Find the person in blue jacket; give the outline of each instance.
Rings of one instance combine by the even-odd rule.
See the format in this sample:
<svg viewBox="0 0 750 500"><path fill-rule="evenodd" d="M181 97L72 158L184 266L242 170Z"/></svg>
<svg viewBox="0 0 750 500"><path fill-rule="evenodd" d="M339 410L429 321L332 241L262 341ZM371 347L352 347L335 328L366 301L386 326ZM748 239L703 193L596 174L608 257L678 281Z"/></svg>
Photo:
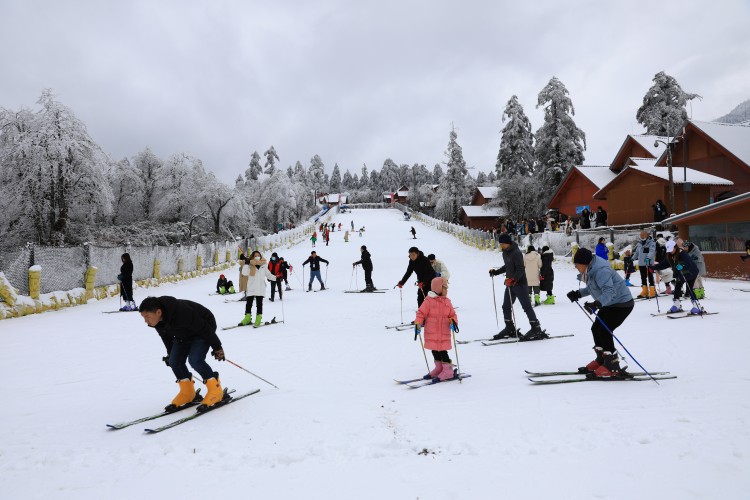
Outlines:
<svg viewBox="0 0 750 500"><path fill-rule="evenodd" d="M596 246L595 251L597 256L607 261L609 260L609 251L605 243L605 237L600 237Z"/></svg>
<svg viewBox="0 0 750 500"><path fill-rule="evenodd" d="M686 293L692 302L696 300L693 290L694 285L699 272L697 265L688 252L679 247L675 241L671 240L666 242L667 257L665 261L657 263L654 269L659 270L671 267L673 271L675 279L675 284L673 296L673 305L669 310L670 313L676 313L682 311L681 298L683 295L683 284L687 285ZM696 304L690 309L690 314L700 315L703 311Z"/></svg>
<svg viewBox="0 0 750 500"><path fill-rule="evenodd" d="M612 332L621 325L633 310L634 301L622 277L606 262L593 256L591 251L585 248L579 248L572 261L579 272L578 281L585 283L584 287L568 292L567 297L573 302L590 295L596 300L584 303L584 309L591 314L595 314L599 317L593 323L591 329L595 345L596 359L584 367L579 368L579 372L593 377L612 378L628 378L633 377L626 371L627 365L621 365L614 343Z"/></svg>

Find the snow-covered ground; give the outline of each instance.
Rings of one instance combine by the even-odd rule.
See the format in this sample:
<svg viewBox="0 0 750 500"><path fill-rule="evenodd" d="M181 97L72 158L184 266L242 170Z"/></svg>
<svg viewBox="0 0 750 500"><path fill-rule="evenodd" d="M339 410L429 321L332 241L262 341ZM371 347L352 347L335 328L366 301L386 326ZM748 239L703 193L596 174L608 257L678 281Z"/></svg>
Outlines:
<svg viewBox="0 0 750 500"><path fill-rule="evenodd" d="M748 498L750 471L750 338L745 320L750 294L733 291L750 283L708 280L705 307L721 315L680 320L651 317L657 302L641 302L616 334L648 370L674 372L679 378L662 382L590 383L535 387L524 377L524 370L571 370L592 359L589 319L564 294L578 285L570 263L556 262L557 305L536 308L543 327L553 334L575 333L574 337L552 341L485 347L478 343L459 346L459 364L473 378L415 390L396 385L393 378L414 378L425 373L425 361L412 331L396 332L383 326L400 322L401 296L393 287L407 267L407 249L414 244L444 261L452 273L450 296L458 308L462 339L483 338L496 333L492 286L486 270L502 262L499 254L470 248L415 221L404 222L397 211L356 211L333 219L367 229L364 237L343 241L343 232L333 232L330 247L318 243L318 253L330 261L327 292L305 294L299 282L309 243L279 252L296 267L283 305L266 301L264 318L284 318L285 324L257 330L245 328L219 332L227 357L281 387L279 391L226 363L212 362L224 385L242 391L261 387L257 395L158 435L144 435L145 424L110 432L104 424L133 419L160 410L177 392L173 374L161 361L164 345L138 314L101 314L118 306L117 298L0 323L0 363L5 384L0 434L0 499L292 498L423 499ZM135 292L139 301L146 292L200 301L214 312L220 325L235 325L243 315L244 303L225 303L223 297L211 296L217 275ZM361 243L367 245L373 257L375 286L389 289L385 294L347 294ZM417 304L413 276L403 292L403 316L411 321ZM527 331L528 322L517 304L518 325ZM495 279L499 308L503 281ZM411 240L410 226L415 226L419 240ZM168 416L152 423L165 423L177 417Z"/></svg>

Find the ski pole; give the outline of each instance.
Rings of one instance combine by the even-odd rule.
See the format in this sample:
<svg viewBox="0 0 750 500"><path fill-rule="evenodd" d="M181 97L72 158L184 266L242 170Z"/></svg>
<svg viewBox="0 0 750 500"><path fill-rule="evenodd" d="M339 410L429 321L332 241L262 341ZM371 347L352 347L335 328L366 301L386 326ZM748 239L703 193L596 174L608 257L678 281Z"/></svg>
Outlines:
<svg viewBox="0 0 750 500"><path fill-rule="evenodd" d="M430 368L429 370L429 365L426 354L425 350L424 345L421 334L417 334L417 335L419 338L422 351L428 372L429 374Z"/></svg>
<svg viewBox="0 0 750 500"><path fill-rule="evenodd" d="M510 303L511 313L512 322L513 322L514 333L516 337L516 342L518 342L520 338L519 334L520 330L517 327L515 314L514 309L514 298L511 291L511 287L506 286L506 290L507 290Z"/></svg>
<svg viewBox="0 0 750 500"><path fill-rule="evenodd" d="M401 288L399 288L400 294L400 310L401 324L405 323L404 322L403 317L403 289Z"/></svg>
<svg viewBox="0 0 750 500"><path fill-rule="evenodd" d="M353 289L351 287L355 272L356 266L353 265L352 270L352 274L350 278L350 284L348 288L349 290Z"/></svg>
<svg viewBox="0 0 750 500"><path fill-rule="evenodd" d="M653 268L649 267L647 267L647 273L651 275L653 280L654 280L655 286L654 285L655 292L655 296L657 307L657 312L660 313L660 306L658 296L659 292L657 286L656 288L655 275ZM649 296L650 298L650 293Z"/></svg>
<svg viewBox="0 0 750 500"><path fill-rule="evenodd" d="M230 360L225 358L225 361L235 366L259 379L267 383L277 389L279 389L277 386L261 377L246 369Z"/></svg>
<svg viewBox="0 0 750 500"><path fill-rule="evenodd" d="M285 322L284 303L283 298L282 299L280 294L280 299L282 311L282 322Z"/></svg>
<svg viewBox="0 0 750 500"><path fill-rule="evenodd" d="M656 379L648 372L628 350L622 343L619 339L599 316L599 315L595 313L594 316L604 327L612 336L623 349L640 368L658 385L660 385ZM577 300L575 302L578 306L589 318L595 324L595 320L591 318L591 316L580 304Z"/></svg>
<svg viewBox="0 0 750 500"><path fill-rule="evenodd" d="M459 357L456 339L456 333L458 332L456 324L452 322L451 326L452 326L451 330L453 339L454 349L456 357L456 362L457 372L459 376L459 383L462 383L462 379L460 377L461 374Z"/></svg>
<svg viewBox="0 0 750 500"><path fill-rule="evenodd" d="M328 284L327 283L327 281L328 267L329 267L327 263L326 265L326 273L324 281L324 285Z"/></svg>
<svg viewBox="0 0 750 500"><path fill-rule="evenodd" d="M700 313L701 319L703 316L703 308L695 295L692 287L687 280L681 270L677 269L686 285L686 290L691 298L691 302L701 311Z"/></svg>
<svg viewBox="0 0 750 500"><path fill-rule="evenodd" d="M496 326L499 331L499 322L497 309L496 294L495 289L494 276L491 277L492 281L493 299L493 300L496 319Z"/></svg>

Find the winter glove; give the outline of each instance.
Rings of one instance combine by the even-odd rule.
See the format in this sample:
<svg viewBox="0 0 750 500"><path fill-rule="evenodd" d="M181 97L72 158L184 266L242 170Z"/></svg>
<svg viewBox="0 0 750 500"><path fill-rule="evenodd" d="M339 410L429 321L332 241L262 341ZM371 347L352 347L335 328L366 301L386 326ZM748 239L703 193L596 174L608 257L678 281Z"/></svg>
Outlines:
<svg viewBox="0 0 750 500"><path fill-rule="evenodd" d="M162 356L162 361L167 365L165 366L169 366L169 356L164 356L163 358Z"/></svg>
<svg viewBox="0 0 750 500"><path fill-rule="evenodd" d="M597 300L596 300L592 302L587 302L584 304L584 308L588 313L593 314L599 309L602 307L601 303Z"/></svg>
<svg viewBox="0 0 750 500"><path fill-rule="evenodd" d="M650 263L651 262L649 258L646 258L645 261L646 265L648 266Z"/></svg>
<svg viewBox="0 0 750 500"><path fill-rule="evenodd" d="M540 281L544 281L544 276L542 275L540 275L539 278Z"/></svg>
<svg viewBox="0 0 750 500"><path fill-rule="evenodd" d="M398 282L396 286L394 287L398 287L400 290L403 286L403 283L402 282Z"/></svg>
<svg viewBox="0 0 750 500"><path fill-rule="evenodd" d="M512 278L506 278L504 282L505 286L507 287L511 287L517 284L516 280Z"/></svg>
<svg viewBox="0 0 750 500"><path fill-rule="evenodd" d="M418 288L422 289L424 287L424 283L422 282L418 282L417 284Z"/></svg>
<svg viewBox="0 0 750 500"><path fill-rule="evenodd" d="M681 264L678 264L674 267L679 271L680 271L685 267Z"/></svg>
<svg viewBox="0 0 750 500"><path fill-rule="evenodd" d="M216 349L218 350L213 350L211 354L216 360L220 361L224 361L225 357L223 349Z"/></svg>
<svg viewBox="0 0 750 500"><path fill-rule="evenodd" d="M567 298L572 302L577 302L582 296L578 290L573 290L569 292L568 291Z"/></svg>
<svg viewBox="0 0 750 500"><path fill-rule="evenodd" d="M421 332L421 326L419 323L415 323L414 328L415 335L414 336L414 340L416 341Z"/></svg>
<svg viewBox="0 0 750 500"><path fill-rule="evenodd" d="M492 277L497 276L495 275L500 274L494 269L490 269L489 271L489 275Z"/></svg>
<svg viewBox="0 0 750 500"><path fill-rule="evenodd" d="M450 326L451 330L455 333L459 333L459 329L456 321L452 319L450 321Z"/></svg>

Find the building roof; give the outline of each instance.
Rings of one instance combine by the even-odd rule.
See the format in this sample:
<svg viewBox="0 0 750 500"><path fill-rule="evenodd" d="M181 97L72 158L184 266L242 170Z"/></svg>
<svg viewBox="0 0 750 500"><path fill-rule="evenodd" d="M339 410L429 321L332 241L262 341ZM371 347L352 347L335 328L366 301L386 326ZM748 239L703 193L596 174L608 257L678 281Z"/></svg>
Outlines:
<svg viewBox="0 0 750 500"><path fill-rule="evenodd" d="M407 197L409 196L409 192L408 190L404 191L400 190L395 194L399 197Z"/></svg>
<svg viewBox="0 0 750 500"><path fill-rule="evenodd" d="M505 210L500 207L488 207L487 205L477 206L470 205L468 206L463 206L461 207L468 217L474 218L487 217L502 217L506 215Z"/></svg>
<svg viewBox="0 0 750 500"><path fill-rule="evenodd" d="M484 198L489 200L494 199L496 195L498 190L498 186L477 186L477 189Z"/></svg>
<svg viewBox="0 0 750 500"><path fill-rule="evenodd" d="M641 158L631 157L630 159L636 166L651 167L656 165L657 159L655 158Z"/></svg>
<svg viewBox="0 0 750 500"><path fill-rule="evenodd" d="M673 183L680 184L687 182L699 185L733 185L732 181L716 176L698 171L690 168L673 167ZM594 198L597 199L613 186L627 171L631 170L639 172L658 179L668 181L668 168L664 167L646 166L626 166L614 179L594 193ZM683 170L686 177L683 181Z"/></svg>
<svg viewBox="0 0 750 500"><path fill-rule="evenodd" d="M750 191L721 201L700 207L678 215L674 215L663 220L661 224L673 224L700 215L731 206L731 205L745 201L750 200Z"/></svg>
<svg viewBox="0 0 750 500"><path fill-rule="evenodd" d="M329 203L338 203L340 200L340 196L343 197L345 203L348 198L348 193L333 193L331 194L324 195L319 198L324 201L322 202Z"/></svg>
<svg viewBox="0 0 750 500"><path fill-rule="evenodd" d="M668 142L670 138L662 136L641 134L643 135L630 135L634 140L651 154L654 158L658 158L666 149L664 143ZM664 141L662 142L655 142L657 141Z"/></svg>
<svg viewBox="0 0 750 500"><path fill-rule="evenodd" d="M712 122L708 122L689 120L693 125L715 141L733 155L750 167L750 126L743 124L731 124Z"/></svg>
<svg viewBox="0 0 750 500"><path fill-rule="evenodd" d="M617 173L610 170L608 166L575 166L571 171L575 169L595 185L599 190L616 177Z"/></svg>

